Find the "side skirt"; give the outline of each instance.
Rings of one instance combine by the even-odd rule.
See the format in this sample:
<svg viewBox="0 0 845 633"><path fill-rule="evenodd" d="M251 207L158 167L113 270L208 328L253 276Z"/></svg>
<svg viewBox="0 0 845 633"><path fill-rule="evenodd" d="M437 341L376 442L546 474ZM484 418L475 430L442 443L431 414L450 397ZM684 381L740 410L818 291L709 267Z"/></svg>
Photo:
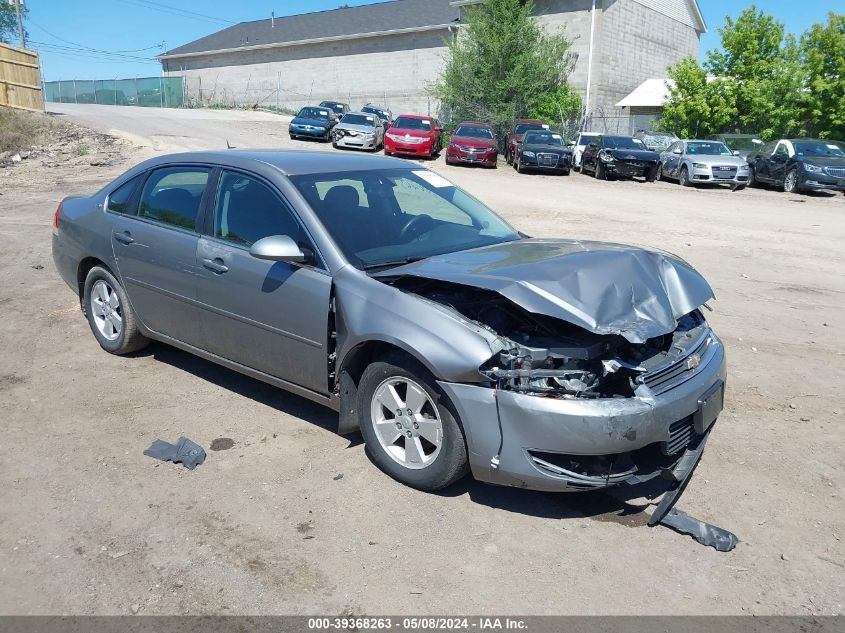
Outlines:
<svg viewBox="0 0 845 633"><path fill-rule="evenodd" d="M165 335L150 331L144 326L144 334L149 338L157 340L242 374L324 405L336 411L340 410L339 397L319 393L295 384L224 358Z"/></svg>

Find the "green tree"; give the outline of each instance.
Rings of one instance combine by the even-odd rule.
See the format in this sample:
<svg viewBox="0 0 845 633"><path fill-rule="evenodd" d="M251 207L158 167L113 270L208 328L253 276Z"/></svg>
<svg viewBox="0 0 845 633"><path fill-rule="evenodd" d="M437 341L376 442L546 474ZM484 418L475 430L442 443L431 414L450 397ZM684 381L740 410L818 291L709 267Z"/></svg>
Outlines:
<svg viewBox="0 0 845 633"><path fill-rule="evenodd" d="M802 101L802 106L807 133L822 138L845 139L845 14L830 12L826 24L815 24L802 35L800 45L801 56L806 85Z"/></svg>
<svg viewBox="0 0 845 633"><path fill-rule="evenodd" d="M542 96L537 103L529 112L530 118L546 121L566 134L568 138L573 137L583 116L583 106L581 97L567 84L563 84L555 91Z"/></svg>
<svg viewBox="0 0 845 633"><path fill-rule="evenodd" d="M560 96L575 61L570 42L562 32L548 32L532 16L533 0L485 0L482 4L465 6L466 24L449 44L443 71L438 81L429 87L430 93L440 100L444 117L453 121L479 119L492 123L501 133L511 125L514 119L525 116L545 101Z"/></svg>
<svg viewBox="0 0 845 633"><path fill-rule="evenodd" d="M717 78L708 78L706 70L700 66L694 58L689 57L670 69L668 73L670 81L669 98L657 127L661 130L674 133L682 138L698 138L722 132L738 117L734 99L735 84L731 79Z"/></svg>
<svg viewBox="0 0 845 633"><path fill-rule="evenodd" d="M743 11L736 20L728 17L720 30L721 47L707 52L707 59L702 67L690 58L669 69L669 76L677 83L665 108L663 127L680 133L697 127L699 136L722 131L734 131L758 134L766 139L805 133L806 127L802 103L807 90L802 52L794 36L785 33L784 25L752 5Z"/></svg>
<svg viewBox="0 0 845 633"><path fill-rule="evenodd" d="M733 127L749 132L760 134L766 138L782 135L791 135L799 132L800 118L799 100L802 90L801 64L797 43L792 35L786 35L784 25L753 5L743 11L735 21L727 16L724 27L720 28L721 48L708 52L704 69L717 78L729 78L734 81L733 100L738 115Z"/></svg>
<svg viewBox="0 0 845 633"><path fill-rule="evenodd" d="M19 45L19 38L16 11L14 4L5 0L0 0L0 42ZM23 5L21 8L23 18L26 14L27 8Z"/></svg>

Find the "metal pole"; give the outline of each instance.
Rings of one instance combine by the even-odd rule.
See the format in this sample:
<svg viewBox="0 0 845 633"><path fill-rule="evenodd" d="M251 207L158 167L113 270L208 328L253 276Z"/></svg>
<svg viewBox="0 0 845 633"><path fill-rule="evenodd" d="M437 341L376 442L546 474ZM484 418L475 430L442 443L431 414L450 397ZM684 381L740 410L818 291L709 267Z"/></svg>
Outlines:
<svg viewBox="0 0 845 633"><path fill-rule="evenodd" d="M25 35L22 23L21 6L21 0L13 0L16 12L17 23L18 27L18 31L20 43L20 48L26 48Z"/></svg>
<svg viewBox="0 0 845 633"><path fill-rule="evenodd" d="M594 44L595 12L596 8L596 0L592 0L590 36L588 63L587 80L585 102L585 108L584 121L582 125L582 130L583 130L590 113L590 99L592 72L592 67Z"/></svg>

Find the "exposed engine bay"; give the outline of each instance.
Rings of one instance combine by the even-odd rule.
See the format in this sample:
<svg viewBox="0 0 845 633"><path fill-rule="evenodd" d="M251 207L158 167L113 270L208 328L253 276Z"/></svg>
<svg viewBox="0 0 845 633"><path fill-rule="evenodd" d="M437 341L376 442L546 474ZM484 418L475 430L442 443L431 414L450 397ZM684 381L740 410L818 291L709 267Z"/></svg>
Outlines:
<svg viewBox="0 0 845 633"><path fill-rule="evenodd" d="M448 308L498 336L503 349L479 369L491 380L491 386L523 393L560 398L606 398L631 397L643 387L645 374L672 364L694 343L700 341L707 328L703 315L697 309L681 318L675 331L635 345L619 335L599 335L557 318L529 312L496 292L455 283L411 277L402 277L394 281L392 285Z"/></svg>

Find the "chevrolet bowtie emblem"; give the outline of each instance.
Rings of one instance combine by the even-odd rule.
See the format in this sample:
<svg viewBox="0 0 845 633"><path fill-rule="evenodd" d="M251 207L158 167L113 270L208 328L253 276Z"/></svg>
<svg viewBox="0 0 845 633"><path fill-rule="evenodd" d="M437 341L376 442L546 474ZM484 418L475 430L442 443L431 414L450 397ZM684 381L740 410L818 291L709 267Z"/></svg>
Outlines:
<svg viewBox="0 0 845 633"><path fill-rule="evenodd" d="M686 362L686 366L688 370L695 369L699 367L701 362L701 358L699 354L694 354L689 357Z"/></svg>

